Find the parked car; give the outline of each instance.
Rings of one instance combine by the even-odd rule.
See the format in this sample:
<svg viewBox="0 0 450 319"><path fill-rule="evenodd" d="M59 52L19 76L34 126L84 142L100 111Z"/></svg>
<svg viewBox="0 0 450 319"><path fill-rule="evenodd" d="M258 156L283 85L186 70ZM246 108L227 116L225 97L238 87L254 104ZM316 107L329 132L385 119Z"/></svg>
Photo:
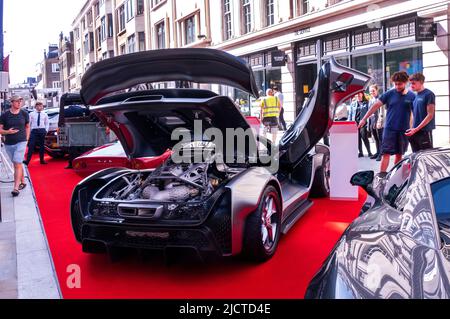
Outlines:
<svg viewBox="0 0 450 319"><path fill-rule="evenodd" d="M84 252L113 251L115 247L131 247L147 249L192 249L200 254L211 253L226 256L242 254L255 261L263 261L272 257L276 250L281 234L285 234L313 204L308 195L325 196L329 195L329 148L317 143L327 132L332 122L336 104L365 89L370 78L365 74L340 65L333 58L321 68L309 103L281 139L278 152L268 140L254 135L243 115L230 98L206 90L177 88L107 95L143 82L186 81L229 85L258 97L257 88L251 68L242 60L222 51L191 48L156 50L125 55L98 62L87 70L82 80L81 96L95 114L116 133L129 158L139 158L157 155L169 148L174 152L176 147L191 161L179 162L173 155L155 170L107 169L92 175L75 187L71 203L71 214L73 231ZM240 148L227 138L228 129L250 130L248 144L259 142L267 145L266 157L253 153L250 145ZM213 128L225 137L223 152L216 147L218 142L207 134L207 128ZM185 143L174 140L172 134L177 132L195 139ZM267 156L279 164L279 170L271 171L267 165ZM199 121L203 129L199 137L194 129ZM233 159L224 163L217 160L224 155ZM195 162L196 154L208 154Z"/></svg>
<svg viewBox="0 0 450 319"><path fill-rule="evenodd" d="M58 126L57 130L47 133L46 148L48 154L53 157L58 157L69 156L69 167L73 159L94 148L114 141L115 137L110 135L110 130L98 120L95 114L91 114L90 110L83 102L79 93L66 93L61 96L58 117Z"/></svg>
<svg viewBox="0 0 450 319"><path fill-rule="evenodd" d="M74 159L73 162L73 170L79 175L85 177L99 171L107 168L118 167L133 169L151 169L160 166L171 154L170 150L168 150L159 156L141 158L131 159L128 158L121 144L118 141L113 143L109 143L91 150Z"/></svg>
<svg viewBox="0 0 450 319"><path fill-rule="evenodd" d="M450 149L433 149L410 155L394 167L385 178L374 177L374 171L359 172L352 177L352 184L362 186L369 195L360 215L347 229L321 268L312 280L306 293L306 298L441 298L449 299L450 292Z"/></svg>

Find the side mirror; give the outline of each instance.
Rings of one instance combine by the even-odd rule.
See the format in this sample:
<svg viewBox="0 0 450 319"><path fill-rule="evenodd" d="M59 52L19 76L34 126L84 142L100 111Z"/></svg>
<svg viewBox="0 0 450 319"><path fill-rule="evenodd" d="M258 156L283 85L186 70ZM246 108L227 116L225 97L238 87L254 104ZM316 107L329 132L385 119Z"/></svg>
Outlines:
<svg viewBox="0 0 450 319"><path fill-rule="evenodd" d="M360 171L362 172L355 173L352 177L350 181L351 185L355 186L359 186L363 188L369 195L373 197L377 197L372 188L372 184L374 180L374 171Z"/></svg>

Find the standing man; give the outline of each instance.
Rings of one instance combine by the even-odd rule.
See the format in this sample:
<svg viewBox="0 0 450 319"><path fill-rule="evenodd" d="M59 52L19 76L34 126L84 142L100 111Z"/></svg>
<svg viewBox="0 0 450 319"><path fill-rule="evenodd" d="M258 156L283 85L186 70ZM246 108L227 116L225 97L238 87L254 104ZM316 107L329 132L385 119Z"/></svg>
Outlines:
<svg viewBox="0 0 450 319"><path fill-rule="evenodd" d="M262 99L261 104L261 110L262 116L261 116L263 124L265 127L266 131L272 133L272 143L275 145L278 131L278 119L280 112L280 102L278 98L274 96L272 89L266 89L266 97Z"/></svg>
<svg viewBox="0 0 450 319"><path fill-rule="evenodd" d="M23 101L23 98L17 95L11 96L11 108L0 116L0 134L5 136L5 149L14 166L14 188L11 193L15 197L19 195L20 191L26 187L24 180L23 166L22 162L24 158L27 142L30 136L29 114L20 108Z"/></svg>
<svg viewBox="0 0 450 319"><path fill-rule="evenodd" d="M373 115L369 117L369 129L374 140L376 145L376 154L370 157L372 159L376 159L381 158L381 153L380 149L382 138L382 130L378 129L378 125L380 116L380 112L383 112L382 108L376 111ZM371 96L368 106L369 108L378 101L378 93L379 89L377 84L369 86L369 92Z"/></svg>
<svg viewBox="0 0 450 319"><path fill-rule="evenodd" d="M395 156L395 164L401 161L403 156L407 149L408 143L405 133L410 127L410 122L415 95L405 87L409 79L407 72L401 71L393 74L391 80L394 84L394 88L388 91L381 96L378 101L374 103L367 113L359 123L358 129L364 127L368 118L384 104L386 107L386 118L381 147L382 158L379 176L382 177L386 176L391 154Z"/></svg>
<svg viewBox="0 0 450 319"><path fill-rule="evenodd" d="M425 149L433 148L432 132L435 128L435 94L430 90L424 87L425 78L423 74L419 73L412 74L409 79L412 90L417 93L413 103L413 125L411 129L407 130L406 134L409 138L413 153L414 152Z"/></svg>
<svg viewBox="0 0 450 319"><path fill-rule="evenodd" d="M274 86L273 88L274 96L278 99L280 103L280 107L279 122L281 128L284 132L287 128L287 126L284 117L284 96L280 90L279 90L278 86Z"/></svg>
<svg viewBox="0 0 450 319"><path fill-rule="evenodd" d="M47 164L44 159L45 141L45 137L49 129L49 119L47 114L43 111L44 107L42 102L36 102L35 106L35 110L30 115L30 119L31 133L30 138L28 144L28 148L27 159L23 163L26 165L28 165L32 157L36 145L39 145L40 164Z"/></svg>

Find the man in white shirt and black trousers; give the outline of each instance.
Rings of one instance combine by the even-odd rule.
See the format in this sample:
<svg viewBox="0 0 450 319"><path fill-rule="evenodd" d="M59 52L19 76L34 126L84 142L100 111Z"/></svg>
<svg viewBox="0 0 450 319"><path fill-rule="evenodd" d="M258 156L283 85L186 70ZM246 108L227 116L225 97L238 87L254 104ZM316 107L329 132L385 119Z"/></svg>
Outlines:
<svg viewBox="0 0 450 319"><path fill-rule="evenodd" d="M49 119L47 114L43 110L44 108L43 103L38 101L35 105L35 110L30 115L31 132L30 137L28 144L28 151L26 160L22 163L28 165L30 161L36 145L39 145L40 164L47 164L44 159L44 153L45 147L44 145L46 133L48 132L49 128Z"/></svg>

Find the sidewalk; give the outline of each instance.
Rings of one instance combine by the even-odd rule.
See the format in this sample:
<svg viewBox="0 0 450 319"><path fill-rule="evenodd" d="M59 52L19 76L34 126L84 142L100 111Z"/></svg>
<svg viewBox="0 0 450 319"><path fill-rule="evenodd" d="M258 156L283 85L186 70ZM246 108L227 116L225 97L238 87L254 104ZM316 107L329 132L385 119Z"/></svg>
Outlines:
<svg viewBox="0 0 450 319"><path fill-rule="evenodd" d="M11 194L12 186L12 176L6 173L6 168L4 164L0 159L0 199L1 197L0 208L2 219L0 223L0 299L60 299L61 295L57 279L42 222L36 202L32 186L26 169L26 180L27 186L18 197L13 198Z"/></svg>

